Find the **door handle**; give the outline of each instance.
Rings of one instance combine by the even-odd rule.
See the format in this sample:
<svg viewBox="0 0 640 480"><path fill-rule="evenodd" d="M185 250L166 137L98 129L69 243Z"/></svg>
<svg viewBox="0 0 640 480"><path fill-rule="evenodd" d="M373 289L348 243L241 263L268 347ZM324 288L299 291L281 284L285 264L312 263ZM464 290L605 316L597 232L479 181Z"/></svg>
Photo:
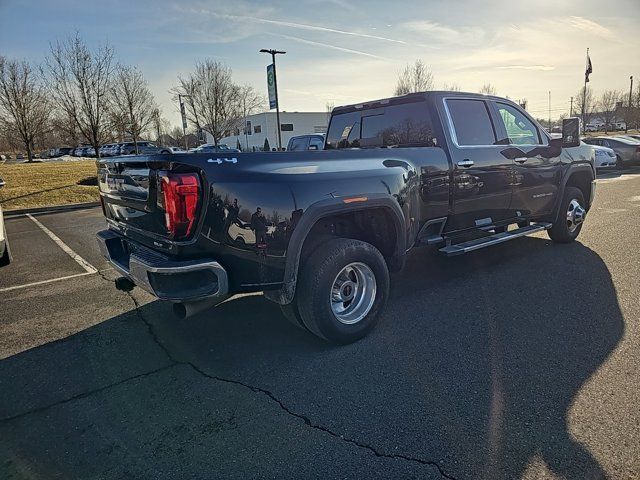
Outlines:
<svg viewBox="0 0 640 480"><path fill-rule="evenodd" d="M474 163L472 160L467 159L457 162L457 166L466 168L470 167L474 165Z"/></svg>
<svg viewBox="0 0 640 480"><path fill-rule="evenodd" d="M521 164L525 163L528 159L528 157L519 157L514 159L515 162Z"/></svg>

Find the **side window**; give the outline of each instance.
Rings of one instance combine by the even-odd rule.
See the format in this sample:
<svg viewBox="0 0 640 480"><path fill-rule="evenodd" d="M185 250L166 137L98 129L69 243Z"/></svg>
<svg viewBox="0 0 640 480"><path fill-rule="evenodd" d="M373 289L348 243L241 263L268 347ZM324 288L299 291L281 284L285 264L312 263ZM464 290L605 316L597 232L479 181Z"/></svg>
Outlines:
<svg viewBox="0 0 640 480"><path fill-rule="evenodd" d="M315 137L311 137L309 145L312 146L316 146L318 150L322 150L324 147L324 143L323 139Z"/></svg>
<svg viewBox="0 0 640 480"><path fill-rule="evenodd" d="M449 99L446 102L453 124L458 145L463 146L496 145L496 136L486 104L484 100L460 99Z"/></svg>
<svg viewBox="0 0 640 480"><path fill-rule="evenodd" d="M261 125L257 125L255 126L254 127L254 133L259 134L257 133L261 133Z"/></svg>
<svg viewBox="0 0 640 480"><path fill-rule="evenodd" d="M402 147L419 146L438 146L430 116L425 102L413 102L411 103L387 106L379 114L367 115L367 111L363 112L361 141L362 147L381 147L398 146Z"/></svg>
<svg viewBox="0 0 640 480"><path fill-rule="evenodd" d="M538 130L532 122L520 111L513 106L501 103L496 103L499 115L505 127L509 140L510 144L521 145L532 145L541 144L540 138Z"/></svg>

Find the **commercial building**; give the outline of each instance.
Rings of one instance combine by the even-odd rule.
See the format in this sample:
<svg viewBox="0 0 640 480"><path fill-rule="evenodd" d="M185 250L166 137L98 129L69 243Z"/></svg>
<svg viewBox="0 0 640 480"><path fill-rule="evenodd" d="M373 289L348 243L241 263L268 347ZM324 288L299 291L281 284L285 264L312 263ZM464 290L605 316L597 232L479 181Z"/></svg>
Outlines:
<svg viewBox="0 0 640 480"><path fill-rule="evenodd" d="M227 131L225 136L218 141L235 149L239 145L243 151L262 150L267 138L270 149L277 148L277 123L275 110L252 115L246 117L246 128L239 127L233 131ZM280 112L282 147L286 148L289 139L294 136L308 134L326 134L330 114L326 112ZM214 143L213 136L206 131L206 143Z"/></svg>

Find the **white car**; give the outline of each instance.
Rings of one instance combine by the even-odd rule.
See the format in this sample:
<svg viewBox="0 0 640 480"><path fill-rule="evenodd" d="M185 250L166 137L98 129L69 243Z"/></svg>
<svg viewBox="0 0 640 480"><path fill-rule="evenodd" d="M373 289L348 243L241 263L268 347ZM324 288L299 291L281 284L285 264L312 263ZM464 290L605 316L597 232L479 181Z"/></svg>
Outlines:
<svg viewBox="0 0 640 480"><path fill-rule="evenodd" d="M616 167L616 155L613 149L607 147L596 145L592 145L595 152L595 165L597 169L607 169Z"/></svg>
<svg viewBox="0 0 640 480"><path fill-rule="evenodd" d="M11 257L8 240L4 223L2 209L0 206L0 267L7 265L11 262ZM5 183L0 177L0 188L4 187Z"/></svg>

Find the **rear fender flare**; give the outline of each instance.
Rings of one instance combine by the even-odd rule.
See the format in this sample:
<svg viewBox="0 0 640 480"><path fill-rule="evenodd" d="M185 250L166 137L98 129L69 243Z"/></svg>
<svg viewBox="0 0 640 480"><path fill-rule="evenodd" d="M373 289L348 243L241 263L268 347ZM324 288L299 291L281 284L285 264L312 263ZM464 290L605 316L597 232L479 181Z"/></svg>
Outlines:
<svg viewBox="0 0 640 480"><path fill-rule="evenodd" d="M302 248L309 233L318 220L334 214L350 212L376 208L383 208L390 213L396 232L396 243L393 258L402 261L406 252L406 222L402 211L396 199L386 194L362 194L357 197L366 197L366 201L346 203L345 197L333 198L316 202L307 208L293 232L287 248L285 268L282 289L275 291L265 292L268 298L280 304L289 304L293 299L295 292Z"/></svg>

